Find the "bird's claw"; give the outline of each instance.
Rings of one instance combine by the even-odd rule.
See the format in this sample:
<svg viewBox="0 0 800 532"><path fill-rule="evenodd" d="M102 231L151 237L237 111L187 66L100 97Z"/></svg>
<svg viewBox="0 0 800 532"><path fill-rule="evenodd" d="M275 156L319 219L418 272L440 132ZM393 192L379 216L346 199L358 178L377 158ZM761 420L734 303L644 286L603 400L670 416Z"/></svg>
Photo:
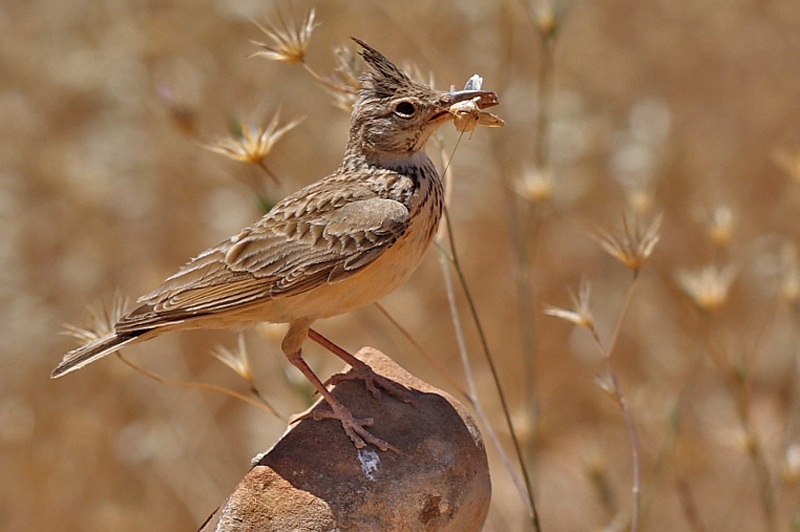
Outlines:
<svg viewBox="0 0 800 532"><path fill-rule="evenodd" d="M358 419L354 417L350 411L341 404L331 410L325 409L316 409L311 413L311 417L316 421L320 421L326 419L336 419L340 421L346 434L358 449L364 448L368 444L372 445L383 451L391 450L396 453L401 453L398 449L385 441L371 434L365 427L373 426L374 422L373 418Z"/></svg>
<svg viewBox="0 0 800 532"><path fill-rule="evenodd" d="M350 380L363 380L367 389L373 397L380 398L380 389L384 390L387 394L408 404L412 404L416 402L410 392L393 381L374 372L368 365L364 364L353 368L346 372L334 374L326 381L325 385L336 385L342 382Z"/></svg>

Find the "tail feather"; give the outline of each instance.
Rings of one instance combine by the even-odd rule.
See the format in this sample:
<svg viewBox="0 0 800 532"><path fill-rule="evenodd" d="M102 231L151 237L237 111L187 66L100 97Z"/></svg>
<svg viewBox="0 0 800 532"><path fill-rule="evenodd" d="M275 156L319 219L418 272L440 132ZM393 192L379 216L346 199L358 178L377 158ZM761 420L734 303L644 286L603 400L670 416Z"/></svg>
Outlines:
<svg viewBox="0 0 800 532"><path fill-rule="evenodd" d="M67 353L59 365L55 368L51 374L51 378L57 378L81 368L90 363L117 351L126 345L138 339L142 332L133 334L119 335L112 333Z"/></svg>

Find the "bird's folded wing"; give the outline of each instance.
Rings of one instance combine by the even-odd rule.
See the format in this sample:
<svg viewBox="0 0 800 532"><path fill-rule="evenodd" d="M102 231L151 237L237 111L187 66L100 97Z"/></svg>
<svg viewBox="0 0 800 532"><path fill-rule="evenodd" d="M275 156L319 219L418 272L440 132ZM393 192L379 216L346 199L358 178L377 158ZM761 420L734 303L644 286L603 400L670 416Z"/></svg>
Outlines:
<svg viewBox="0 0 800 532"><path fill-rule="evenodd" d="M238 235L196 257L154 291L138 301L143 304L119 321L116 328L119 333L161 326L198 316L235 310L271 299L299 294L325 283L334 283L346 278L373 262L403 234L409 223L409 210L397 201L374 197L346 203L323 212L299 212L289 216L267 216L257 224L244 230Z"/></svg>

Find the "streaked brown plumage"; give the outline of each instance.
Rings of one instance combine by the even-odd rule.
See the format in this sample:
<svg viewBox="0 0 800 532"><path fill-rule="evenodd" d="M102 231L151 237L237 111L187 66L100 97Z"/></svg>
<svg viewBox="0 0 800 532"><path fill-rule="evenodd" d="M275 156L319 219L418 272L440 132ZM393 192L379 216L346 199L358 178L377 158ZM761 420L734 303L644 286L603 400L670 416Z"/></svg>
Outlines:
<svg viewBox="0 0 800 532"><path fill-rule="evenodd" d="M366 421L354 419L350 412L333 398L301 357L302 345L314 320L340 314L380 299L406 280L418 265L434 235L442 213L443 191L438 172L423 150L432 131L452 117L447 111L452 104L476 98L482 108L497 104L496 94L485 91L440 92L410 79L381 54L359 40L368 69L352 114L350 134L342 164L333 174L286 197L258 222L196 257L154 291L138 300L141 305L118 321L113 333L68 353L52 374L53 379L82 367L125 346L177 329L242 327L264 321L291 324L281 346L289 360L305 374L330 404L335 418L340 419L348 435L359 448L365 441L386 450L388 445L365 430ZM387 386L364 365L346 353L338 352L369 384Z"/></svg>

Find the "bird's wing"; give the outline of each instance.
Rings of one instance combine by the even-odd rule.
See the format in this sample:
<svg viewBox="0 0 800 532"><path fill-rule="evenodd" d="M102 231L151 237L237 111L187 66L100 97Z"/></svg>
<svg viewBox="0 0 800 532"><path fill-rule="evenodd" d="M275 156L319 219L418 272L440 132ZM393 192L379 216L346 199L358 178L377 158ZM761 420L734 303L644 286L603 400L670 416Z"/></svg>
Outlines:
<svg viewBox="0 0 800 532"><path fill-rule="evenodd" d="M121 333L157 327L203 315L235 310L274 298L297 295L325 283L334 283L346 278L372 262L394 243L405 231L409 223L409 211L401 202L372 196L344 202L327 202L326 206L304 207L275 209L253 226L193 259L154 291L138 301L143 304L117 323L116 330Z"/></svg>

